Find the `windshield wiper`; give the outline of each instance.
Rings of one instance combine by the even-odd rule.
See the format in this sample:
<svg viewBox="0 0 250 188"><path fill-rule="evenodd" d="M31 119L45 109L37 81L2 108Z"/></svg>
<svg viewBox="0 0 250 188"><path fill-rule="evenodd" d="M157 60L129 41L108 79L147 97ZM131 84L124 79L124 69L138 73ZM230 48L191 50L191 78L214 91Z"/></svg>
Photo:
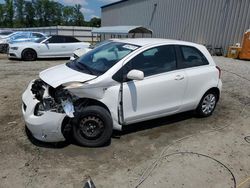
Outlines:
<svg viewBox="0 0 250 188"><path fill-rule="evenodd" d="M75 66L80 69L84 68L86 70L92 75L94 75L94 72L90 69L92 68L90 68L86 65L79 62L77 62L76 61Z"/></svg>

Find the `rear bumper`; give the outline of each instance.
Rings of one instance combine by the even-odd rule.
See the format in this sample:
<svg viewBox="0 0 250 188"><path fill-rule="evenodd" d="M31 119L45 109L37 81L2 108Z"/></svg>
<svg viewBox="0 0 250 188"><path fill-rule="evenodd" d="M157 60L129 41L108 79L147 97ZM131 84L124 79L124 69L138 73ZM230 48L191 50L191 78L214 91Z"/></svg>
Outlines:
<svg viewBox="0 0 250 188"><path fill-rule="evenodd" d="M221 79L219 79L218 86L217 86L221 94L222 88L222 83Z"/></svg>
<svg viewBox="0 0 250 188"><path fill-rule="evenodd" d="M27 127L35 138L41 141L48 142L56 142L65 141L65 139L61 131L61 126L66 115L67 114L58 113L49 111L45 111L43 115L39 116L34 115L35 108L39 101L35 99L30 89L33 82L33 80L29 85L25 91L22 96L23 105L22 106L22 111L25 123Z"/></svg>

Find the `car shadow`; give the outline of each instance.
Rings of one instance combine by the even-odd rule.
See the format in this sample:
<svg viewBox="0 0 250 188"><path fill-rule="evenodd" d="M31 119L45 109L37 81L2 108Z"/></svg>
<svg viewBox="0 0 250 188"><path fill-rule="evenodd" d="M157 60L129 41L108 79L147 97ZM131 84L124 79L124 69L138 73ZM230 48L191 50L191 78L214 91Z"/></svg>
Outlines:
<svg viewBox="0 0 250 188"><path fill-rule="evenodd" d="M187 111L189 112L185 112L173 115L155 119L141 122L125 126L124 127L122 131L114 131L113 134L113 138L118 138L118 140L121 136L142 131L149 129L156 128L158 127L171 125L171 124L179 122L195 117L195 113L192 111Z"/></svg>
<svg viewBox="0 0 250 188"><path fill-rule="evenodd" d="M62 58L59 57L57 58L38 58L37 61L49 61L62 60L70 60L70 58L68 57L60 57Z"/></svg>
<svg viewBox="0 0 250 188"><path fill-rule="evenodd" d="M68 57L59 57L57 58L37 58L36 60L32 61L29 62L44 61L51 61L62 60L66 60L70 61L70 58ZM25 60L10 57L9 60L14 61L16 61L21 62ZM28 62L30 61L26 61Z"/></svg>
<svg viewBox="0 0 250 188"><path fill-rule="evenodd" d="M167 126L177 122L179 122L195 117L195 113L192 111L188 111L190 112L186 112L165 117L146 121L129 125L125 126L122 131L114 131L112 137L112 139L119 139L124 135L126 135L146 130L163 126ZM25 131L30 142L36 146L39 147L57 149L61 149L66 147L70 145L82 146L78 144L72 136L72 134L67 135L66 139L67 140L63 142L59 142L49 143L40 141L33 137L33 136L26 126ZM111 138L109 141L102 146L95 148L106 147L110 145L111 145Z"/></svg>
<svg viewBox="0 0 250 188"><path fill-rule="evenodd" d="M54 149L62 149L70 145L76 145L74 146L84 147L82 146L76 142L72 135L73 134L67 133L69 134L64 136L66 136L66 140L61 142L44 142L36 139L32 134L29 129L25 126L25 130L28 140L34 145L38 147ZM97 147L95 148L105 147L109 146L111 143L111 139L102 146Z"/></svg>

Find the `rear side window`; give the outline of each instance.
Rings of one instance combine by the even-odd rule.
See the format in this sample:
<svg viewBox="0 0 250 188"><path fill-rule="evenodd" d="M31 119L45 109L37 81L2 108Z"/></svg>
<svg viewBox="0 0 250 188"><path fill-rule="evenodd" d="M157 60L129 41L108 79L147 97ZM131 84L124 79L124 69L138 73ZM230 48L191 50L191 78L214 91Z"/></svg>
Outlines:
<svg viewBox="0 0 250 188"><path fill-rule="evenodd" d="M71 43L80 42L80 41L73 37L67 36L65 36L65 42L67 43Z"/></svg>
<svg viewBox="0 0 250 188"><path fill-rule="evenodd" d="M181 68L186 68L198 66L207 65L209 64L208 61L204 55L197 49L193 47L187 46L179 46L181 53L182 59Z"/></svg>
<svg viewBox="0 0 250 188"><path fill-rule="evenodd" d="M44 37L42 34L38 33L32 33L32 37L35 38L40 38Z"/></svg>
<svg viewBox="0 0 250 188"><path fill-rule="evenodd" d="M49 40L48 38L49 43L64 43L64 38L63 38L59 36L52 36Z"/></svg>

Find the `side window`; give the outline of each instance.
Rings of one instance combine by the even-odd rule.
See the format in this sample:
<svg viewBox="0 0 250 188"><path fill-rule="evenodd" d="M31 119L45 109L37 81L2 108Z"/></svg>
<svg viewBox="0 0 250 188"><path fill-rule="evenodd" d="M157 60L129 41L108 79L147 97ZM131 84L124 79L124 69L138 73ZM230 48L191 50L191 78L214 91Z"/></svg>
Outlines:
<svg viewBox="0 0 250 188"><path fill-rule="evenodd" d="M20 39L24 39L29 38L30 34L28 33L23 33L16 35L13 37L11 37L15 40Z"/></svg>
<svg viewBox="0 0 250 188"><path fill-rule="evenodd" d="M67 36L65 36L66 41L64 42L69 43L71 43L80 42L80 41L73 37Z"/></svg>
<svg viewBox="0 0 250 188"><path fill-rule="evenodd" d="M114 80L119 81L123 80L125 79L127 74L130 70L135 69L143 71L145 77L171 71L176 69L176 63L177 65L176 58L175 50L174 46L170 45L166 45L164 46L154 47L139 54L123 66L113 77Z"/></svg>
<svg viewBox="0 0 250 188"><path fill-rule="evenodd" d="M185 68L199 66L205 65L209 64L205 56L197 49L193 47L185 46L180 46L180 48L182 56L182 63L181 68Z"/></svg>
<svg viewBox="0 0 250 188"><path fill-rule="evenodd" d="M48 38L49 43L64 43L64 38L59 36L52 36L49 40Z"/></svg>
<svg viewBox="0 0 250 188"><path fill-rule="evenodd" d="M157 48L153 48L153 49L148 50L144 52L143 53L143 54L145 57L154 56L157 51L158 53L158 49Z"/></svg>
<svg viewBox="0 0 250 188"><path fill-rule="evenodd" d="M40 38L44 37L42 34L38 33L32 33L32 38Z"/></svg>

